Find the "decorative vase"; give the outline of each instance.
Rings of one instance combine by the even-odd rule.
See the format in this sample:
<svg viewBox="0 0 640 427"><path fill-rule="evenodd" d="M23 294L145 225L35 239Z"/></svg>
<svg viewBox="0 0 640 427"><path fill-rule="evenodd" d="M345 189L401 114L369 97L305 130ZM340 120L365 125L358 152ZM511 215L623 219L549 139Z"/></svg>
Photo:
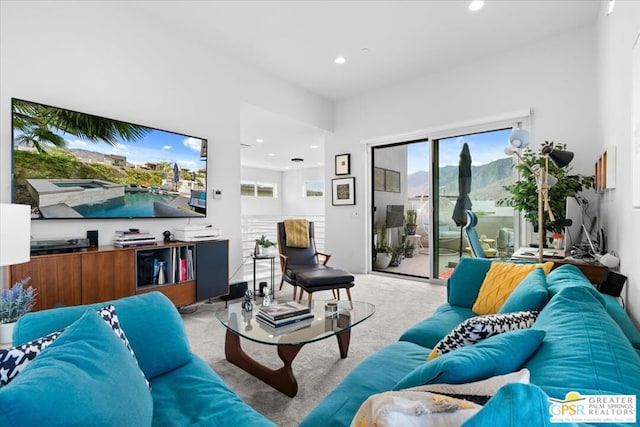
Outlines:
<svg viewBox="0 0 640 427"><path fill-rule="evenodd" d="M0 323L0 344L10 344L12 341L13 332L14 328L16 322L12 322L8 323Z"/></svg>
<svg viewBox="0 0 640 427"><path fill-rule="evenodd" d="M407 230L407 234L410 235L415 235L417 230L417 225L415 224L411 225L408 225L406 226Z"/></svg>
<svg viewBox="0 0 640 427"><path fill-rule="evenodd" d="M160 284L165 284L166 280L166 261L161 261L159 262L159 266L158 279L157 284L162 285Z"/></svg>

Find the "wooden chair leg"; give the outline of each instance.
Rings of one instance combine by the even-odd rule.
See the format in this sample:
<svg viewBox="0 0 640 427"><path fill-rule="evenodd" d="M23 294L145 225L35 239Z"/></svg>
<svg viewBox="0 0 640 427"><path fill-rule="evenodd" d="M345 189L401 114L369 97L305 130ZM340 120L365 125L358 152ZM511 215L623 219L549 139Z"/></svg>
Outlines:
<svg viewBox="0 0 640 427"><path fill-rule="evenodd" d="M332 289L332 294L334 299L336 299L336 290L334 289Z"/></svg>
<svg viewBox="0 0 640 427"><path fill-rule="evenodd" d="M295 301L296 299L297 290L297 286L293 286L293 299L291 300Z"/></svg>
<svg viewBox="0 0 640 427"><path fill-rule="evenodd" d="M339 302L340 298L340 289L335 289L334 291L334 295L337 294L337 299Z"/></svg>
<svg viewBox="0 0 640 427"><path fill-rule="evenodd" d="M352 301L351 292L350 294L350 289L348 288L346 288L346 292L348 296L348 300L351 301Z"/></svg>
<svg viewBox="0 0 640 427"><path fill-rule="evenodd" d="M282 290L283 285L284 281L284 272L283 275L282 274L280 285L279 290ZM294 290L295 292L295 288L294 286ZM295 295L294 298L295 300Z"/></svg>
<svg viewBox="0 0 640 427"><path fill-rule="evenodd" d="M308 306L311 307L312 301L312 293L310 292L308 292Z"/></svg>

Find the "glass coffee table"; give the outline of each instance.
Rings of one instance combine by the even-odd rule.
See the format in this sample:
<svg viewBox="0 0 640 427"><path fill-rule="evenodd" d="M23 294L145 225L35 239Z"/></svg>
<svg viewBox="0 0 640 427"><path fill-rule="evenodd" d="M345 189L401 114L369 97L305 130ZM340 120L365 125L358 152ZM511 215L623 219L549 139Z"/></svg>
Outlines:
<svg viewBox="0 0 640 427"><path fill-rule="evenodd" d="M311 312L314 316L310 323L306 322L298 328L286 326L282 329L269 327L256 320L255 316L259 311L258 305L250 312L244 312L240 302L228 305L228 309L217 315L219 322L226 328L225 347L225 355L227 360L268 384L288 396L293 397L297 394L298 384L292 370L292 363L299 351L304 345L336 336L341 358L347 357L350 340L351 328L372 316L376 307L370 303L358 301L337 301L337 312L327 312L327 303L336 303L335 299L331 301L316 300L312 302ZM284 365L278 369L270 369L249 356L241 347L240 337L262 344L276 346L278 355Z"/></svg>

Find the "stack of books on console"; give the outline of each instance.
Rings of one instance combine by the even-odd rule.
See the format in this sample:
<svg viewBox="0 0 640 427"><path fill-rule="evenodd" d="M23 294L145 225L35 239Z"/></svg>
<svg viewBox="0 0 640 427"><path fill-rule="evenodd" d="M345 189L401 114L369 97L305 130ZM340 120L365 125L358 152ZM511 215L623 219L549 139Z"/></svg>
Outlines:
<svg viewBox="0 0 640 427"><path fill-rule="evenodd" d="M309 307L293 302L287 302L266 306L260 306L256 319L263 324L275 328L279 328L295 324L310 324L314 317Z"/></svg>
<svg viewBox="0 0 640 427"><path fill-rule="evenodd" d="M138 230L127 230L125 231L116 231L114 240L113 245L117 247L130 247L135 246L156 245L157 241L155 237L147 232L142 231Z"/></svg>

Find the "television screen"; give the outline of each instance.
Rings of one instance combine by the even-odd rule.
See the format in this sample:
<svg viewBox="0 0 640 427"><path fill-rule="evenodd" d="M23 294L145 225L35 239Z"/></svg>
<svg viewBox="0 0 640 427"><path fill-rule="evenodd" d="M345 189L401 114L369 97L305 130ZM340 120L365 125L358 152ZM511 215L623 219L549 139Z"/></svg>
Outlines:
<svg viewBox="0 0 640 427"><path fill-rule="evenodd" d="M404 205L387 205L386 220L386 228L402 227L404 224Z"/></svg>
<svg viewBox="0 0 640 427"><path fill-rule="evenodd" d="M206 216L207 140L190 136L18 99L12 98L13 182L13 202L32 205L32 218L50 219L107 218L166 218Z"/></svg>

